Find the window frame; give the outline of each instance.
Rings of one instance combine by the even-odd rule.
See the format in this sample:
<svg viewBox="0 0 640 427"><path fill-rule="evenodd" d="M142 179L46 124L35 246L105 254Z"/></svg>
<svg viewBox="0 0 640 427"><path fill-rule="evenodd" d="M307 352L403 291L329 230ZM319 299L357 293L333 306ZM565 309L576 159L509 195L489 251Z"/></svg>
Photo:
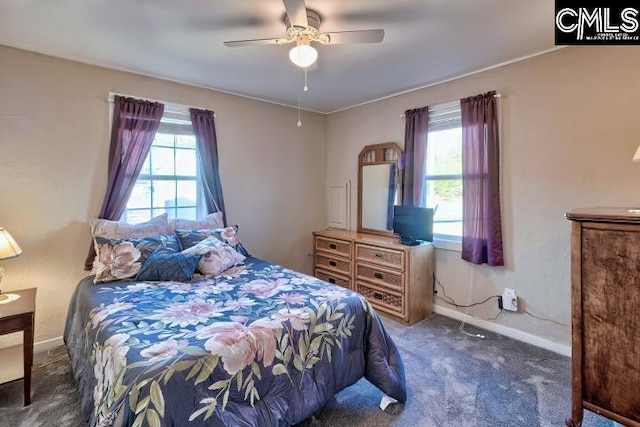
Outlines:
<svg viewBox="0 0 640 427"><path fill-rule="evenodd" d="M461 117L461 106L460 101L452 101L454 102L445 103L432 106L429 110L429 121L427 131L427 142L430 132L439 131L449 129L462 128ZM462 235L445 234L433 232L433 244L437 248L461 252L462 247ZM462 183L462 168L460 174L429 174L428 168L426 168L425 181L425 200L427 200L429 182L449 180L458 180ZM425 156L425 161L427 163L430 143L428 144ZM462 223L462 211L461 216L460 223ZM462 145L462 137L459 144Z"/></svg>
<svg viewBox="0 0 640 427"><path fill-rule="evenodd" d="M126 208L120 220L127 222L127 217L129 212L135 212L150 211L150 218L161 214L157 210L162 210L166 212L173 210L175 215L169 215L169 218L179 218L177 214L177 209L184 208L196 208L196 219L202 218L204 210L206 209L203 187L200 170L197 166L199 162L199 156L196 142L193 148L177 147L177 137L180 135L188 135L195 136L187 131L182 131L177 133L169 128L164 129L160 128L156 134L171 135L173 138L173 146L159 145L154 146L173 150L174 171L176 170L177 150L185 150L194 151L196 164L196 176L178 175L173 175L146 173L140 173L136 180L136 184L140 181L149 181L151 186L150 207ZM195 205L180 205L177 203L179 196L176 188L175 198L174 199L175 203L173 207L154 206L153 187L153 181L176 182L174 183L191 181L196 183L196 201ZM153 171L152 159L151 154L156 140L154 139L144 163L149 162L149 170ZM189 121L187 126L191 127L191 122Z"/></svg>
<svg viewBox="0 0 640 427"><path fill-rule="evenodd" d="M156 134L160 133L177 135L184 134L195 136L191 120L190 111L190 107L186 105L150 99L152 101L160 102L164 104L164 110L160 125ZM202 179L200 165L200 157L196 143L195 149L196 157L196 183L197 187L196 214L197 219L205 217L207 212L204 190L204 186ZM114 99L116 95L144 99L140 97L113 92L109 92L108 102L109 106L108 111L108 129L111 129L113 123L114 103ZM150 210L153 218L153 198L151 206L152 207L125 209L119 221L126 221L128 210ZM183 176L179 175L177 180L175 175L164 175L164 177L170 177L169 181L179 182ZM150 175L141 173L137 178L136 182L141 179ZM155 175L154 179L158 180L159 175ZM174 150L177 148L174 140ZM150 150L147 156L151 154L151 147ZM175 207L168 209L176 209L176 205ZM191 176L187 179L193 179Z"/></svg>

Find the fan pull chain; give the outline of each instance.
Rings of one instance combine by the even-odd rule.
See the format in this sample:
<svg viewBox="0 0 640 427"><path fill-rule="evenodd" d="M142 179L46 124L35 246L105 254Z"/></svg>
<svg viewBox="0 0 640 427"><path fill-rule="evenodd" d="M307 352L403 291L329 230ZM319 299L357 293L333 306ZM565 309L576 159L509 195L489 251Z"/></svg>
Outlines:
<svg viewBox="0 0 640 427"><path fill-rule="evenodd" d="M297 127L302 127L301 116L301 96L302 95L298 94L298 112L297 110L298 116Z"/></svg>
<svg viewBox="0 0 640 427"><path fill-rule="evenodd" d="M304 86L303 91L306 92L309 90L308 87L307 80L308 82L307 73L307 68L305 68L304 71Z"/></svg>

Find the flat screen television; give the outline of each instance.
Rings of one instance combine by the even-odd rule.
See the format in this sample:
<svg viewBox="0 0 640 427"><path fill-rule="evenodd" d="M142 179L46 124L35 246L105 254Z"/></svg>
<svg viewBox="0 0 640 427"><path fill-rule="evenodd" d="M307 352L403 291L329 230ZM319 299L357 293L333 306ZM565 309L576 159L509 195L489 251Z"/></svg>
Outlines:
<svg viewBox="0 0 640 427"><path fill-rule="evenodd" d="M433 241L433 221L434 209L430 208L409 206L394 206L393 231L400 236L401 243L410 246L419 244L422 242L429 242Z"/></svg>

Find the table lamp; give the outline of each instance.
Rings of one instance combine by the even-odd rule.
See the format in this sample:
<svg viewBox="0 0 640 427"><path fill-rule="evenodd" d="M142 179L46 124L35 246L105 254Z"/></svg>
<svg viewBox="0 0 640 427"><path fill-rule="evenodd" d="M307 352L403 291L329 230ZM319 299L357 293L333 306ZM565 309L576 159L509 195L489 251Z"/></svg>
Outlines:
<svg viewBox="0 0 640 427"><path fill-rule="evenodd" d="M10 234L4 227L0 227L0 260L7 259L19 256L23 252ZM4 269L0 266L0 285L4 274ZM8 297L2 293L0 288L0 301L7 299Z"/></svg>

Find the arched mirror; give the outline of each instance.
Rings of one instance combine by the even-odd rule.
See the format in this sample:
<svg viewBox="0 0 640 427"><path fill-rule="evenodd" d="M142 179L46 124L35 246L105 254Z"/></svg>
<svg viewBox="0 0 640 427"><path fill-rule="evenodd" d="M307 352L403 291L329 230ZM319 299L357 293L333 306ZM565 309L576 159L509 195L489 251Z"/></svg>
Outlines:
<svg viewBox="0 0 640 427"><path fill-rule="evenodd" d="M380 144L365 146L359 155L358 194L358 231L363 232L386 235L393 235L393 206L401 204L401 192L402 174L401 163L402 151L396 143Z"/></svg>

